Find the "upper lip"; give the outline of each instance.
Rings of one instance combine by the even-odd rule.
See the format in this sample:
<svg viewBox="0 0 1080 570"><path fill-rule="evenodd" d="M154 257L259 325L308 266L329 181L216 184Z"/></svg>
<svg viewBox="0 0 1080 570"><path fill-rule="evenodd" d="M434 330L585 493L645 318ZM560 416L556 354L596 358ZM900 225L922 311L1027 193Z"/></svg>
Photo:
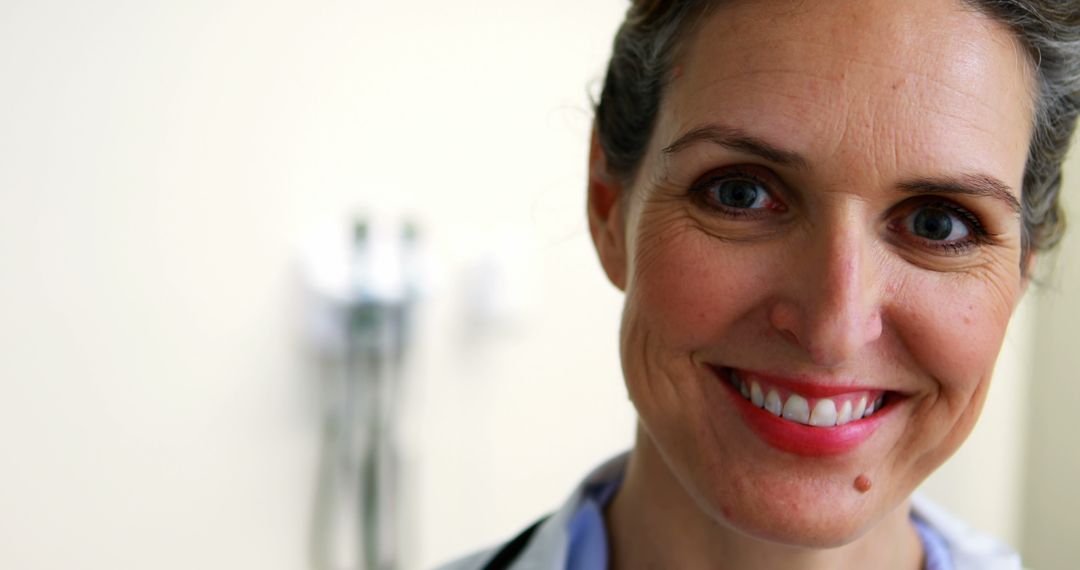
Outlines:
<svg viewBox="0 0 1080 570"><path fill-rule="evenodd" d="M768 384L775 385L806 397L817 398L829 398L854 392L869 391L897 392L897 390L863 381L849 376L796 374L779 374L739 368L720 366L711 366L719 373L726 377L732 371L736 372L741 379L745 380L750 376L757 377Z"/></svg>

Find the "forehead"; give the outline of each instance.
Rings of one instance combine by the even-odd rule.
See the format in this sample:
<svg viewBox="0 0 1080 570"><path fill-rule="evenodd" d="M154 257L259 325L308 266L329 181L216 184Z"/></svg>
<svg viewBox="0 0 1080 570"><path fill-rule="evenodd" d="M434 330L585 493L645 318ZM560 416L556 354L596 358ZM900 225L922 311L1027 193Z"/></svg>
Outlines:
<svg viewBox="0 0 1080 570"><path fill-rule="evenodd" d="M661 148L683 133L709 122L742 129L805 155L812 164L840 160L872 164L879 173L898 169L913 175L970 170L992 172L1019 189L1030 136L1032 115L1030 66L1018 42L1009 30L960 2L933 0L831 0L799 2L759 0L725 4L710 14L684 48L661 109L654 143Z"/></svg>

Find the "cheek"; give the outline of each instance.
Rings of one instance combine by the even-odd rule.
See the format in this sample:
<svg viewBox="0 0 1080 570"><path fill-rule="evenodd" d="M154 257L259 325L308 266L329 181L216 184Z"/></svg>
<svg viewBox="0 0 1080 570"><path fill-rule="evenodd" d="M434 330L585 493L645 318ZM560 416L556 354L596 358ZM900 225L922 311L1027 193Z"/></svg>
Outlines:
<svg viewBox="0 0 1080 570"><path fill-rule="evenodd" d="M934 469L960 446L974 427L989 388L993 370L1015 301L1021 289L997 288L991 284L1006 282L986 276L920 273L910 275L899 290L893 307L894 327L904 354L901 358L908 361L917 373L929 377L920 398L913 424L919 426L917 439L908 443L920 450L908 449L907 459L918 457L928 471Z"/></svg>
<svg viewBox="0 0 1080 570"><path fill-rule="evenodd" d="M995 288L991 284L1002 280L970 275L934 274L923 272L906 279L893 310L895 323L904 344L925 371L941 383L941 389L946 396L969 394L990 378L1020 286L1010 289Z"/></svg>
<svg viewBox="0 0 1080 570"><path fill-rule="evenodd" d="M763 246L725 242L695 229L691 221L677 227L645 232L639 235L633 257L631 278L627 291L627 309L671 348L691 351L716 344L729 337L732 327L750 326L767 293L767 284L774 281L770 261L777 258L776 253L763 252Z"/></svg>
<svg viewBox="0 0 1080 570"><path fill-rule="evenodd" d="M684 216L669 214L641 220L632 247L622 326L621 347L624 375L631 398L643 420L654 430L673 429L667 419L681 417L680 431L702 423L685 419L706 414L693 404L702 401L699 374L694 362L694 353L707 345L722 326L721 322L741 307L737 299L742 293L737 275L723 258L715 254L707 236L703 236ZM682 432L676 439L685 439L695 435Z"/></svg>

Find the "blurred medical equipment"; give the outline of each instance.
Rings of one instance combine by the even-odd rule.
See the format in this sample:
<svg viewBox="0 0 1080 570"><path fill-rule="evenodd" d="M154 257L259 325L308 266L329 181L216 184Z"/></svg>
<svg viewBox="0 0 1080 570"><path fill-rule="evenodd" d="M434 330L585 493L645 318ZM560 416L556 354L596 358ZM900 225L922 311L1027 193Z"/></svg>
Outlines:
<svg viewBox="0 0 1080 570"><path fill-rule="evenodd" d="M309 252L307 279L314 296L310 314L322 364L322 437L310 553L312 566L318 570L390 570L400 567L401 523L401 453L398 424L404 362L409 346L414 311L418 297L420 257L417 228L411 223L388 223L380 219L359 219L353 223L351 241L345 247L324 241L318 252Z"/></svg>

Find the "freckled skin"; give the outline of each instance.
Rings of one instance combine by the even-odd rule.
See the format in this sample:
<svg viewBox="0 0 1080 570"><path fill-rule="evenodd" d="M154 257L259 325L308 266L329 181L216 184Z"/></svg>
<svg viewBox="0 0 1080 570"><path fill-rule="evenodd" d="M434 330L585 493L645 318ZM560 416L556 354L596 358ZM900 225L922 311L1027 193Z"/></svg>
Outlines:
<svg viewBox="0 0 1080 570"><path fill-rule="evenodd" d="M626 295L621 334L621 358L627 388L641 420L625 483L608 510L614 568L662 567L765 568L912 568L918 566L920 545L908 521L907 501L913 489L957 449L977 420L1009 319L1025 287L1020 268L1020 221L1008 207L990 198L948 198L974 213L994 238L952 256L911 238L900 223L913 197L896 189L904 179L986 173L1019 190L1031 131L1030 69L1010 32L958 2L863 0L792 3L764 1L728 3L711 15L688 45L666 93L642 166L631 186L622 188L606 170L595 142L590 173L590 225L605 272ZM746 426L706 363L794 375L855 379L904 394L878 431L851 453L827 458L795 456L770 447ZM765 168L787 210L751 219L726 216L690 197L689 189L710 172L747 164ZM806 169L779 166L717 144L699 143L671 155L662 150L687 131L708 122L733 126L806 157ZM615 194L615 207L603 208L605 192Z"/></svg>

